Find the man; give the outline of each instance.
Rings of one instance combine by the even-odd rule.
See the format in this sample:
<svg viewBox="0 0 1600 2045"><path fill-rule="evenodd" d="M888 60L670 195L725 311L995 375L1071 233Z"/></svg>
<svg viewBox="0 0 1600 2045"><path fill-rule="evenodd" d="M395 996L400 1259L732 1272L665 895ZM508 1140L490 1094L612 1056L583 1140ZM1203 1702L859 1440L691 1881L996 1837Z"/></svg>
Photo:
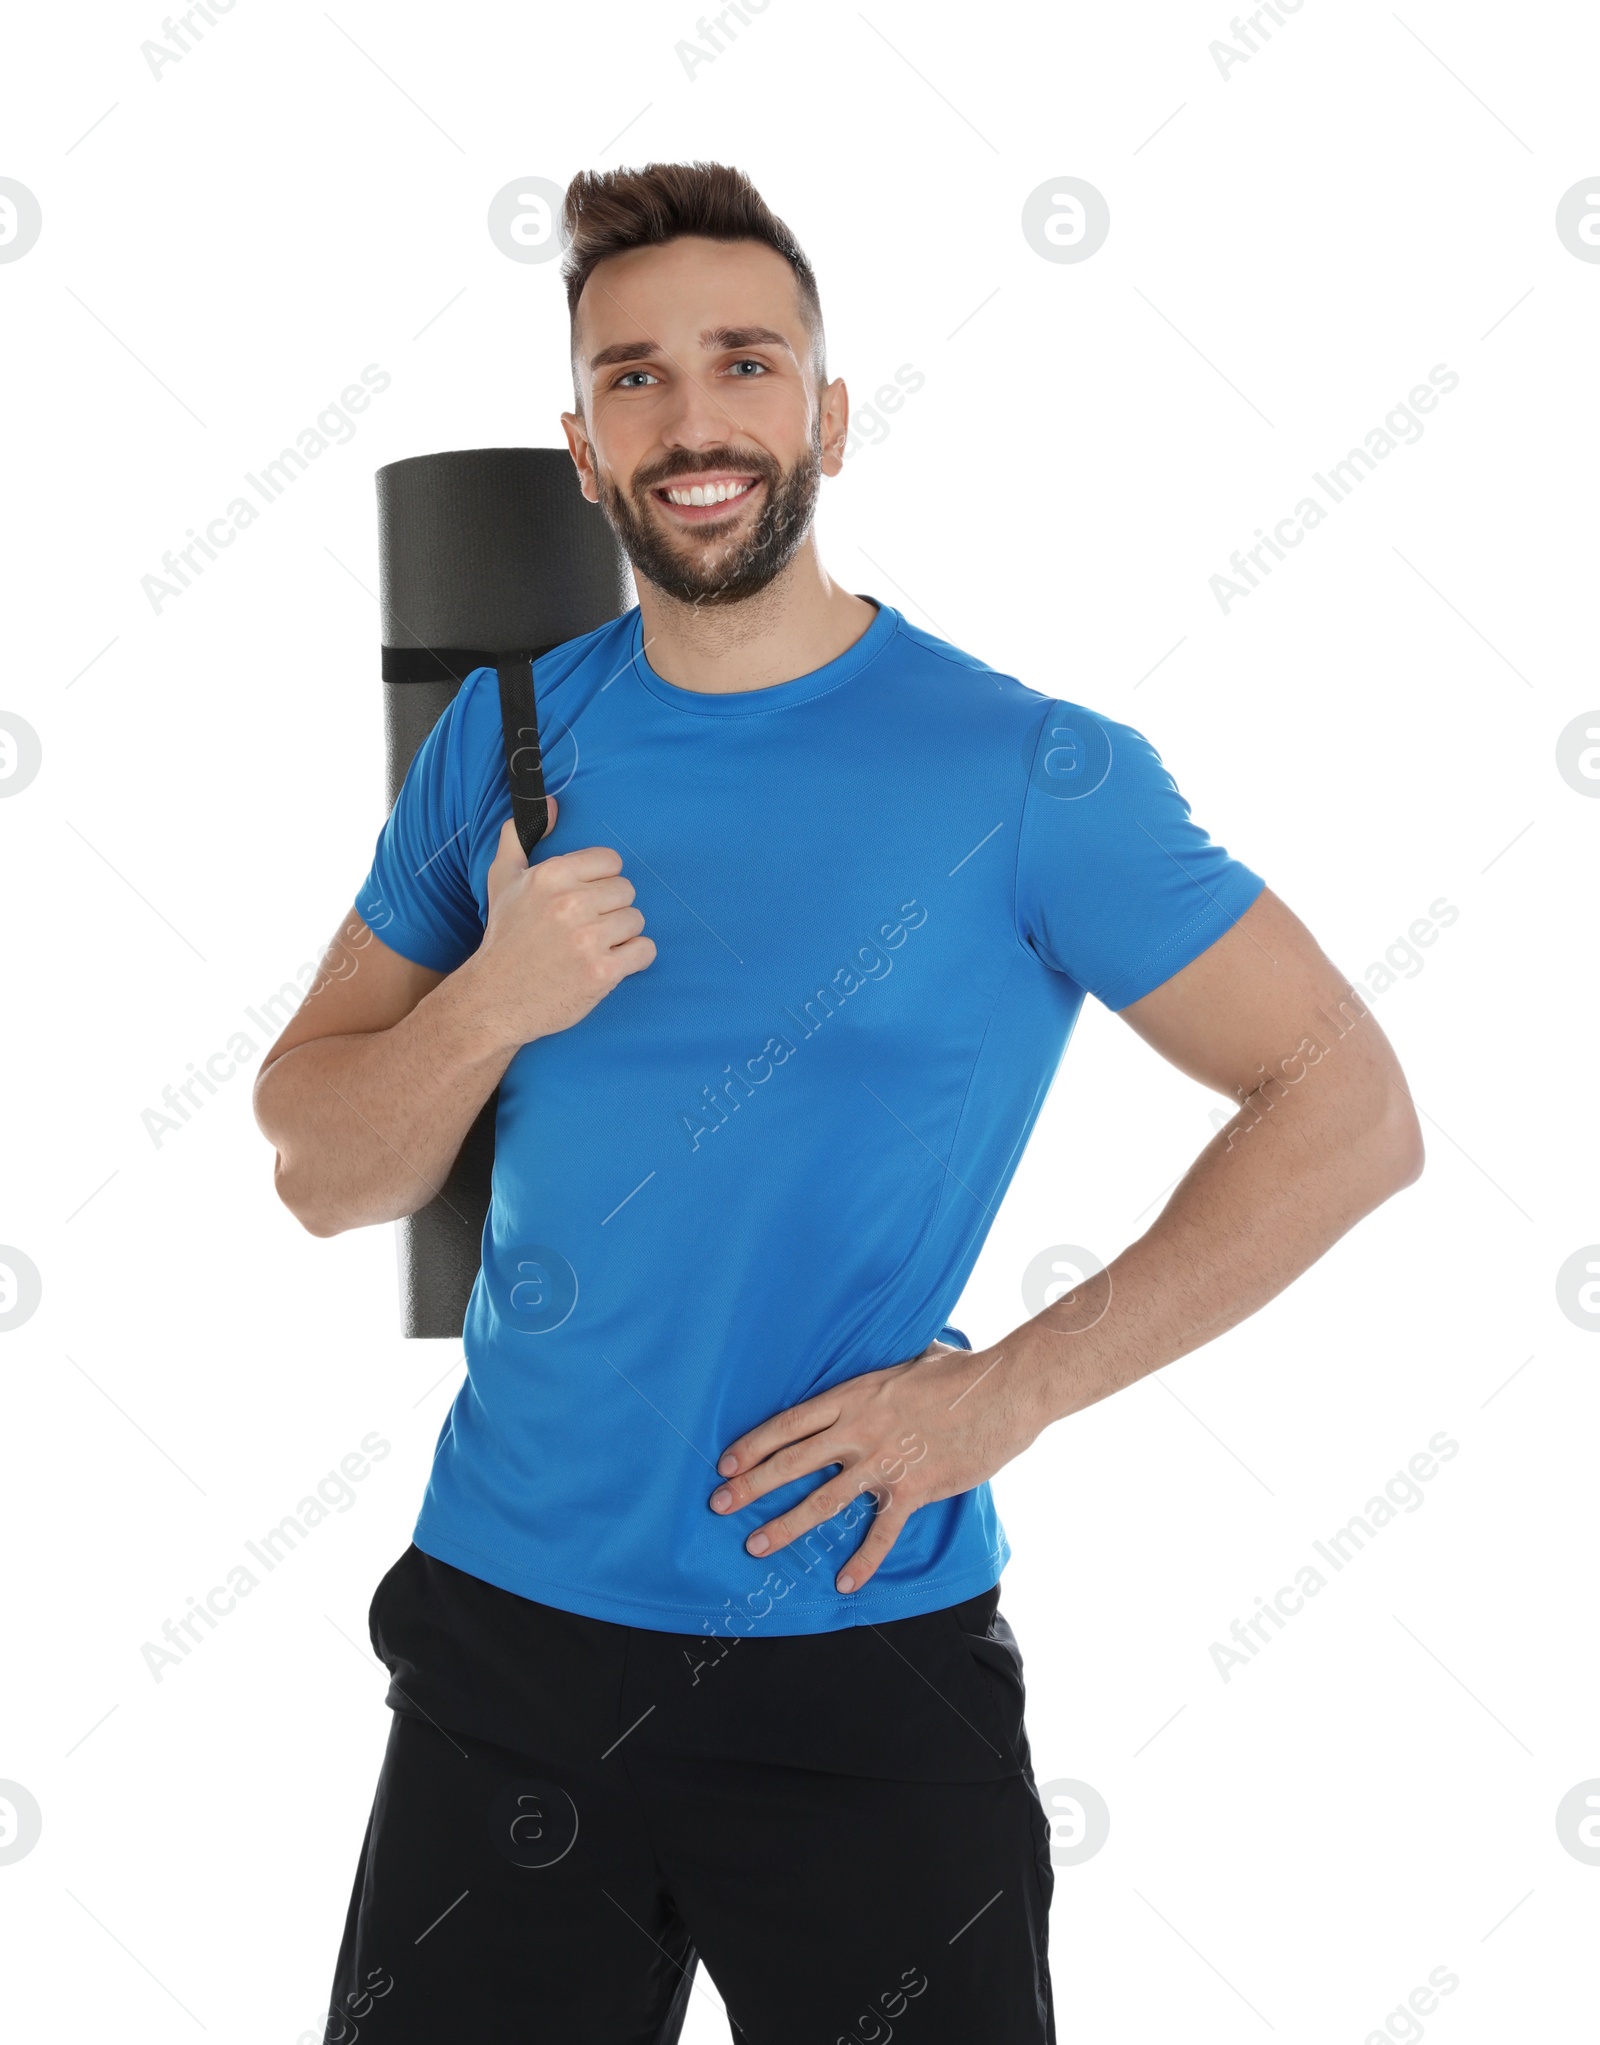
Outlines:
<svg viewBox="0 0 1600 2045"><path fill-rule="evenodd" d="M676 2039L702 1956L742 2040L993 2041L1051 2040L1049 1833L1030 1769L1017 1643L996 1602L1008 1548L986 1481L1049 1426L1216 1336L1262 1305L1422 1167L1419 1127L1389 1045L1346 981L1263 880L1208 838L1141 733L995 671L829 578L811 524L820 478L838 474L850 419L844 382L829 379L812 269L742 174L714 165L656 166L576 179L565 201L576 409L562 418L580 486L611 520L636 568L638 608L538 663L540 716L565 780L531 864L510 823L493 672L475 671L418 752L321 983L269 1053L255 1095L285 1204L317 1236L398 1218L434 1195L482 1102L500 1084L493 1204L464 1335L468 1372L442 1430L414 1542L379 1585L370 1619L395 1713L337 1969L329 2040ZM1089 991L1188 1075L1242 1103L1144 1236L1065 1298L978 1353L948 1323ZM966 518L1001 479L979 436L950 457L951 512Z"/></svg>

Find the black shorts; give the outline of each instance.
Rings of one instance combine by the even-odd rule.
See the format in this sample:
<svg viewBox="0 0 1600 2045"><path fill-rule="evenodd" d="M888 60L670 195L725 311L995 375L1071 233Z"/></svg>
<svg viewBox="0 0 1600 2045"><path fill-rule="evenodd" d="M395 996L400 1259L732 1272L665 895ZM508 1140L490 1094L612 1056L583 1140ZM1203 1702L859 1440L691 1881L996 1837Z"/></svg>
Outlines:
<svg viewBox="0 0 1600 2045"><path fill-rule="evenodd" d="M824 1635L714 1638L622 1626L527 1600L430 1557L412 1545L378 1585L368 1622L375 1651L390 1670L391 1733L358 1863L325 2035L328 2045L525 2045L544 2038L593 2045L668 2045L679 2037L702 1959L742 2045L978 2045L1054 2045L1047 1951L1051 1835L1034 1784L1023 1718L1022 1660L993 1588L954 1608Z"/></svg>

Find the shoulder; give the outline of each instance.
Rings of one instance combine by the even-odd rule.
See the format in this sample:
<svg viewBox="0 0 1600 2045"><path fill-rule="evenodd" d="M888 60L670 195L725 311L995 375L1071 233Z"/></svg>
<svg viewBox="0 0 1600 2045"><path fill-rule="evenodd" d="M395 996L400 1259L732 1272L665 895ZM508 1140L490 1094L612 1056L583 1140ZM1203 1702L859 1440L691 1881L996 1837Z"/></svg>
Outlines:
<svg viewBox="0 0 1600 2045"><path fill-rule="evenodd" d="M976 693L997 694L1006 698L1025 697L1042 709L1046 698L1006 671L995 668L981 658L914 624L900 612L896 614L894 649L899 660L920 668L930 676L944 671L952 687L965 687Z"/></svg>
<svg viewBox="0 0 1600 2045"><path fill-rule="evenodd" d="M892 662L895 672L908 681L920 707L952 710L965 735L981 741L995 736L1016 747L1024 775L1051 795L1064 793L1064 777L1075 793L1108 785L1124 794L1161 788L1175 792L1175 786L1155 744L1141 729L1092 704L1038 687L896 614Z"/></svg>
<svg viewBox="0 0 1600 2045"><path fill-rule="evenodd" d="M979 743L997 739L1013 747L1035 738L1051 698L1009 672L917 625L898 612L887 666L907 683L921 713L947 713L965 736Z"/></svg>
<svg viewBox="0 0 1600 2045"><path fill-rule="evenodd" d="M991 758L999 747L1017 772L1019 790L1039 787L1051 795L1095 789L1114 781L1119 790L1148 786L1152 780L1171 782L1154 746L1139 729L1077 698L1049 693L901 617L896 630L895 657L922 710L948 711L962 742L979 747Z"/></svg>

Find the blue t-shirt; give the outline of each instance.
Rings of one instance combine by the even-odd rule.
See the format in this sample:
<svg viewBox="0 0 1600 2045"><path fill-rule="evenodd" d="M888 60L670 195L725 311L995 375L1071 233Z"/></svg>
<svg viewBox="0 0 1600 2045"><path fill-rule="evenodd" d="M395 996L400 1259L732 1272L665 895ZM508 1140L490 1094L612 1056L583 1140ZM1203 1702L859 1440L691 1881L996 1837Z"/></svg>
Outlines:
<svg viewBox="0 0 1600 2045"><path fill-rule="evenodd" d="M861 639L823 668L772 687L712 695L670 684L648 665L638 609L540 659L536 676L547 785L560 798L559 824L533 858L602 843L619 852L658 955L573 1027L520 1048L500 1082L491 1206L463 1335L468 1372L442 1428L414 1540L425 1552L514 1593L601 1619L665 1631L802 1634L908 1616L966 1600L996 1583L1010 1551L987 1484L917 1510L864 1590L841 1595L833 1580L870 1523L867 1497L796 1545L756 1559L742 1541L835 1472L796 1478L735 1516L710 1510L718 1456L747 1428L843 1380L916 1356L936 1337L971 1346L948 1322L1049 1088L1086 993L1119 1010L1155 988L1217 940L1265 884L1204 834L1151 744L1133 728L1032 690L880 607ZM477 950L487 917L486 873L510 810L494 670L471 673L414 758L355 905L384 943L412 961L448 974Z"/></svg>

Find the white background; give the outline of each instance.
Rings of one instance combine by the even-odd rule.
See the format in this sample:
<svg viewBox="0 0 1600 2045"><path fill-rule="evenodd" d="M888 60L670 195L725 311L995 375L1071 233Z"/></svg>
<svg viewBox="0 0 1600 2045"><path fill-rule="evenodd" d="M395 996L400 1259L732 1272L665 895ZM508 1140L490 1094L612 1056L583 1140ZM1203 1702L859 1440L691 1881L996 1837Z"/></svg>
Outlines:
<svg viewBox="0 0 1600 2045"><path fill-rule="evenodd" d="M995 1484L1015 1553L1002 1598L1025 1652L1037 1779L1092 1784L1112 1813L1105 1848L1056 1874L1053 1977L1063 2041L1368 2040L1436 1967L1460 1979L1420 2028L1443 2042L1580 2035L1600 1877L1557 1838L1557 1802L1600 1771L1594 1640L1596 1340L1557 1306L1556 1270L1600 1233L1594 1179L1594 848L1600 809L1556 772L1557 736L1600 702L1594 655L1596 266L1557 239L1557 200L1600 168L1593 104L1600 22L1587 8L1310 1L1223 80L1221 7L856 9L777 0L691 79L674 44L697 33L688 9L243 5L152 78L155 8L24 9L8 27L0 166L43 206L39 244L0 273L4 349L6 710L40 733L43 770L1 810L12 968L1 1233L42 1271L42 1306L0 1346L6 1657L0 1772L39 1801L43 1837L0 1873L12 2035L291 2044L319 2024L388 1719L365 1620L375 1582L408 1541L460 1348L399 1338L393 1230L311 1239L276 1201L243 1069L157 1147L140 1116L243 1027L245 1014L317 956L363 877L383 811L373 470L434 448L556 443L569 391L559 266L508 261L485 231L488 202L510 179L697 155L744 166L811 255L823 289L831 367L861 400L908 363L926 384L823 493L822 550L838 577L1038 688L1134 723L1155 740L1202 824L1265 875L1355 981L1442 896L1460 915L1373 1003L1423 1113L1427 1171L1244 1327L1048 1433ZM1020 1273L1053 1243L1114 1253L1148 1226L1219 1106L1091 1002L956 1319L979 1347L1023 1319ZM158 1684L140 1650L374 1429L393 1447L331 1519ZM335 447L159 615L140 583L372 362L393 382ZM1207 584L1442 362L1460 386L1259 588L1224 614ZM1442 1428L1460 1451L1303 1613L1225 1683L1210 1653ZM1043 261L1020 231L1027 195L1068 174L1106 195L1110 238L1084 263ZM701 1972L686 2039L726 2036L714 1985Z"/></svg>

